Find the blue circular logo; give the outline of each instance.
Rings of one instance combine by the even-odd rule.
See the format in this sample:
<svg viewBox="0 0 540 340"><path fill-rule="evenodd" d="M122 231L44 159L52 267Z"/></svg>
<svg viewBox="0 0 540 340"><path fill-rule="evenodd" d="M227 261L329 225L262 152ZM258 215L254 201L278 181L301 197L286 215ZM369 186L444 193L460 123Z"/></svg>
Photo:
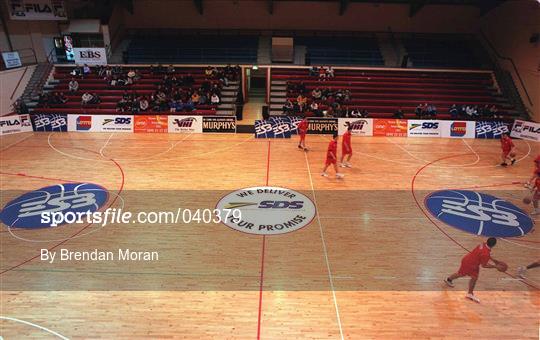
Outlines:
<svg viewBox="0 0 540 340"><path fill-rule="evenodd" d="M434 192L427 196L425 200L425 205L432 215L441 221L453 227L476 235L480 235L488 237L516 237L525 235L532 230L534 223L527 213L511 203L488 194L465 190L444 190Z"/></svg>
<svg viewBox="0 0 540 340"><path fill-rule="evenodd" d="M104 188L98 185L89 183L66 183L42 188L24 194L6 204L0 214L0 220L9 227L24 228L41 228L50 227L55 214L63 214L67 220L72 220L74 216L78 213L94 212L101 208L108 200L108 191ZM69 222L63 221L57 225L61 225Z"/></svg>

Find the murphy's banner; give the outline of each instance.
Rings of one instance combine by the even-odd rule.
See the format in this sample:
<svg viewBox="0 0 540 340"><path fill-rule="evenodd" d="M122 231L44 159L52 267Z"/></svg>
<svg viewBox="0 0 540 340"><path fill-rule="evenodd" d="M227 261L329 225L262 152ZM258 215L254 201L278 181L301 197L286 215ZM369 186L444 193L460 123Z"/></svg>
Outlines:
<svg viewBox="0 0 540 340"><path fill-rule="evenodd" d="M338 118L308 118L308 129L307 134L333 134L338 132Z"/></svg>
<svg viewBox="0 0 540 340"><path fill-rule="evenodd" d="M373 119L367 118L338 118L338 134L342 135L346 132L349 127L351 127L351 134L361 136L373 136Z"/></svg>
<svg viewBox="0 0 540 340"><path fill-rule="evenodd" d="M106 52L105 48L73 48L73 54L74 60L76 64L101 65L107 65L107 59Z"/></svg>
<svg viewBox="0 0 540 340"><path fill-rule="evenodd" d="M202 133L236 133L236 116L204 116L202 123Z"/></svg>
<svg viewBox="0 0 540 340"><path fill-rule="evenodd" d="M540 141L540 124L538 123L520 120L515 120L511 132L512 137L524 139L534 141Z"/></svg>
<svg viewBox="0 0 540 340"><path fill-rule="evenodd" d="M33 21L43 20L56 21L67 20L67 15L64 1L48 0L7 0L7 4L10 17L11 20L35 20Z"/></svg>
<svg viewBox="0 0 540 340"><path fill-rule="evenodd" d="M10 116L0 117L0 135L12 134L16 133L27 132L31 132L33 131L31 122L30 117L27 113L23 115L16 115Z"/></svg>

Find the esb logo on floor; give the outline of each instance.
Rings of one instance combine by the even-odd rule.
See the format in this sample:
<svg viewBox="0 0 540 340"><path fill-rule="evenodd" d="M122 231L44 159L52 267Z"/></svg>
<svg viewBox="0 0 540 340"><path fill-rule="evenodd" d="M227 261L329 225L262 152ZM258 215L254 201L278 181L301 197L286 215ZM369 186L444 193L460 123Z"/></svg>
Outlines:
<svg viewBox="0 0 540 340"><path fill-rule="evenodd" d="M441 130L440 121L434 120L408 120L408 131L407 133L408 137L441 137Z"/></svg>

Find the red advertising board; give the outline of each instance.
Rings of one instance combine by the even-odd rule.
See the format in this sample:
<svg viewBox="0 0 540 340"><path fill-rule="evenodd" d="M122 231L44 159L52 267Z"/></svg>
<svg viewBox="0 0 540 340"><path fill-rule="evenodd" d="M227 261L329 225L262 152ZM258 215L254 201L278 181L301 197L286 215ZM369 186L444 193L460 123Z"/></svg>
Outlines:
<svg viewBox="0 0 540 340"><path fill-rule="evenodd" d="M407 126L408 128L407 120L399 119L374 119L373 130L373 136L401 137L407 137Z"/></svg>
<svg viewBox="0 0 540 340"><path fill-rule="evenodd" d="M156 133L168 133L168 116L164 115L147 115L137 116L137 114L134 118L134 132L139 133L137 132Z"/></svg>

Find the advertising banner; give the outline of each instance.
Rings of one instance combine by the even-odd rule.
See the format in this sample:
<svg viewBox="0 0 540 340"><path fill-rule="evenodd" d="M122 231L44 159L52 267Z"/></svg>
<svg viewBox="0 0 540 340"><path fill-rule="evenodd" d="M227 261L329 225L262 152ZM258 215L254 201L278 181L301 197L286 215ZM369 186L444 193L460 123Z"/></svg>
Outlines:
<svg viewBox="0 0 540 340"><path fill-rule="evenodd" d="M82 115L70 114L68 117L68 131L81 132L133 132L133 116L125 115Z"/></svg>
<svg viewBox="0 0 540 340"><path fill-rule="evenodd" d="M485 139L495 139L500 138L502 134L510 132L509 124L501 121L496 122L484 121L477 121L475 128L476 134L476 138Z"/></svg>
<svg viewBox="0 0 540 340"><path fill-rule="evenodd" d="M67 114L34 114L30 117L32 118L32 123L34 131L47 131L49 132L53 131L58 132L67 132Z"/></svg>
<svg viewBox="0 0 540 340"><path fill-rule="evenodd" d="M533 141L540 141L540 124L538 123L520 120L516 120L513 125L511 132L511 136L517 138L525 139Z"/></svg>
<svg viewBox="0 0 540 340"><path fill-rule="evenodd" d="M172 115L168 117L168 133L202 133L203 129L202 127L203 123L203 116L184 116Z"/></svg>
<svg viewBox="0 0 540 340"><path fill-rule="evenodd" d="M50 0L7 0L7 4L10 17L11 20L58 20L56 21L67 20L67 13L64 5L64 1Z"/></svg>
<svg viewBox="0 0 540 340"><path fill-rule="evenodd" d="M441 132L441 137L448 138L475 138L475 125L476 125L474 121L439 121L440 128Z"/></svg>
<svg viewBox="0 0 540 340"><path fill-rule="evenodd" d="M202 129L203 133L236 133L236 116L203 116Z"/></svg>
<svg viewBox="0 0 540 340"><path fill-rule="evenodd" d="M33 131L30 117L27 113L23 115L16 115L10 116L0 117L0 135L12 134L16 133L27 132L31 132Z"/></svg>
<svg viewBox="0 0 540 340"><path fill-rule="evenodd" d="M76 64L101 65L107 65L107 59L106 52L105 48L73 48L73 54L74 60Z"/></svg>
<svg viewBox="0 0 540 340"><path fill-rule="evenodd" d="M168 116L164 115L135 115L134 118L134 132L137 133L143 132L150 133L168 133Z"/></svg>
<svg viewBox="0 0 540 340"><path fill-rule="evenodd" d="M21 67L22 65L18 52L2 52L2 56L5 66L7 69L12 68Z"/></svg>
<svg viewBox="0 0 540 340"><path fill-rule="evenodd" d="M408 137L440 137L441 135L440 122L436 120L408 120Z"/></svg>
<svg viewBox="0 0 540 340"><path fill-rule="evenodd" d="M338 132L338 118L308 118L308 129L307 134L333 134Z"/></svg>
<svg viewBox="0 0 540 340"><path fill-rule="evenodd" d="M291 138L291 130L292 124L289 117L272 117L268 120L255 120L255 138Z"/></svg>
<svg viewBox="0 0 540 340"><path fill-rule="evenodd" d="M373 136L373 119L367 118L338 118L338 134L343 135L348 128L348 124L352 127L351 134L361 136Z"/></svg>
<svg viewBox="0 0 540 340"><path fill-rule="evenodd" d="M401 119L373 119L373 136L399 137L407 137L407 129L408 127L407 120Z"/></svg>

